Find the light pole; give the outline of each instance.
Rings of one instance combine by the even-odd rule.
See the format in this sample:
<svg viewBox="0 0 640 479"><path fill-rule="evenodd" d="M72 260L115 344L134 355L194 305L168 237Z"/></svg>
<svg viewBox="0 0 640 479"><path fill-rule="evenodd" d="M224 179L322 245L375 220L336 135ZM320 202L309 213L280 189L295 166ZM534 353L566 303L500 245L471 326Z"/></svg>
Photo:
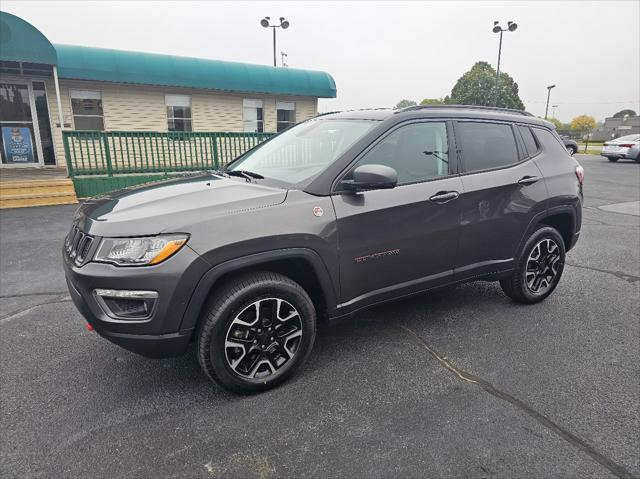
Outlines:
<svg viewBox="0 0 640 479"><path fill-rule="evenodd" d="M544 118L546 121L548 114L549 102L551 89L555 88L556 84L547 86L548 92L547 100L546 105L545 114L545 118Z"/></svg>
<svg viewBox="0 0 640 479"><path fill-rule="evenodd" d="M556 108L559 106L557 105L552 105L552 118L556 118L555 114Z"/></svg>
<svg viewBox="0 0 640 479"><path fill-rule="evenodd" d="M503 28L499 25L499 21L494 21L494 26L492 30L495 33L500 33L499 50L498 55L497 68L496 81L496 85L495 106L499 105L498 104L499 96L499 80L500 66L501 54L502 40L503 32L507 31L514 32L517 28L517 24L512 21L508 21L507 28Z"/></svg>
<svg viewBox="0 0 640 479"><path fill-rule="evenodd" d="M279 18L280 23L271 25L270 21L270 17L264 17L259 23L265 28L269 28L269 27L273 29L273 66L275 67L277 66L276 61L276 29L278 28L287 29L291 24L283 17Z"/></svg>
<svg viewBox="0 0 640 479"><path fill-rule="evenodd" d="M280 52L281 56L281 65L282 67L286 67L288 65L284 62L284 58L289 56L283 51Z"/></svg>

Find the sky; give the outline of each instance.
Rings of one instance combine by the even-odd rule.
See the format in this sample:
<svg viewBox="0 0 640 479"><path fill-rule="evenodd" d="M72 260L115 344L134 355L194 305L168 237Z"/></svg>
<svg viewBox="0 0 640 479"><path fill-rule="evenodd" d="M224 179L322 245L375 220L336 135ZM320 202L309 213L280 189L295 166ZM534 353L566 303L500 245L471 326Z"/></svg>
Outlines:
<svg viewBox="0 0 640 479"><path fill-rule="evenodd" d="M392 106L404 98L417 100L447 96L458 78L480 60L496 65L499 36L491 31L494 21L516 21L518 30L504 34L500 69L512 76L519 86L521 98L527 110L538 116L544 116L548 84L558 85L551 92L551 105L556 105L555 116L565 122L580 114L591 114L599 121L626 107L640 112L640 0L616 1L536 1L460 2L446 1L374 2L368 1L332 2L102 1L57 1L1 0L0 8L30 22L53 42L264 64L272 64L272 32L258 24L263 16L285 17L292 25L286 30L279 30L277 52L285 51L289 67L327 71L335 78L338 91L337 99L320 99L319 111Z"/></svg>

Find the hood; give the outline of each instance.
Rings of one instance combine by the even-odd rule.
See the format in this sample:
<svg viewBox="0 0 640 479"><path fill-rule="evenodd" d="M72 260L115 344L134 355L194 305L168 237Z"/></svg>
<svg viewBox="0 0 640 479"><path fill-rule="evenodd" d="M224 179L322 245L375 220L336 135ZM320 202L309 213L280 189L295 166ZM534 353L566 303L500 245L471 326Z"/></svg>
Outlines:
<svg viewBox="0 0 640 479"><path fill-rule="evenodd" d="M242 178L229 179L211 174L203 174L196 176L165 181L126 189L86 201L77 211L74 219L84 231L97 236L123 236L150 235L166 232L189 232L189 226L194 223L221 216L277 205L285 201L287 190L247 182Z"/></svg>

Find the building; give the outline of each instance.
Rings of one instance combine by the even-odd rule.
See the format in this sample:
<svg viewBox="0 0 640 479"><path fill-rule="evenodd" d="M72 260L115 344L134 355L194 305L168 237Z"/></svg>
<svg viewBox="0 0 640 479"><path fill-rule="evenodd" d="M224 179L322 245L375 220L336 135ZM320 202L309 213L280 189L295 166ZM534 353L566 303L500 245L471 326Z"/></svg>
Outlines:
<svg viewBox="0 0 640 479"><path fill-rule="evenodd" d="M633 134L640 134L640 116L626 116L621 118L611 117L606 118L602 126L593 131L591 139L594 141L605 141Z"/></svg>
<svg viewBox="0 0 640 479"><path fill-rule="evenodd" d="M66 167L63 130L142 132L277 132L291 125L316 115L318 98L336 98L335 81L328 73L194 58L53 44L36 28L19 17L0 11L0 136L1 166L5 172L12 168Z"/></svg>

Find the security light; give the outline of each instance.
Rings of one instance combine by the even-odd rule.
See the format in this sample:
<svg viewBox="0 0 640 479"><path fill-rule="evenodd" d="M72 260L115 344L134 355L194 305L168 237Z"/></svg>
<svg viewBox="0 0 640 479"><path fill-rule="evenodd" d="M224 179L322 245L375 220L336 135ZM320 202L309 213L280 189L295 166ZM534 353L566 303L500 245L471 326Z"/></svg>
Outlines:
<svg viewBox="0 0 640 479"><path fill-rule="evenodd" d="M496 24L493 28L492 30L494 33L498 33L502 30L500 26Z"/></svg>
<svg viewBox="0 0 640 479"><path fill-rule="evenodd" d="M269 17L266 17L260 21L261 26L262 26L266 28L269 26Z"/></svg>
<svg viewBox="0 0 640 479"><path fill-rule="evenodd" d="M508 24L508 30L512 32L516 30L517 28L517 24L511 21L509 21Z"/></svg>
<svg viewBox="0 0 640 479"><path fill-rule="evenodd" d="M289 22L285 20L281 23L281 27L284 29L287 29L288 28L290 24Z"/></svg>

